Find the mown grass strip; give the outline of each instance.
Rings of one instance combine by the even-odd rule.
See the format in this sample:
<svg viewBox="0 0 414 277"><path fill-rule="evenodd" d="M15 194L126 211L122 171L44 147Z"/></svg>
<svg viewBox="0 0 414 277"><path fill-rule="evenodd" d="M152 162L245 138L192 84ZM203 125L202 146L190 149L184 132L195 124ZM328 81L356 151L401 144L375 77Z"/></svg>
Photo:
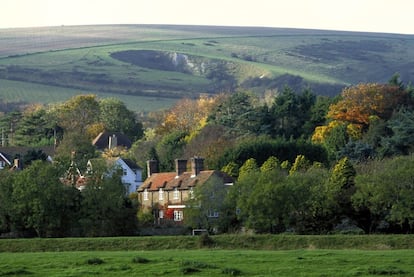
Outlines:
<svg viewBox="0 0 414 277"><path fill-rule="evenodd" d="M315 236L283 235L221 235L217 236L210 236L208 245L204 244L206 237L191 236L127 237L99 238L64 238L42 239L0 239L0 252L52 252L75 251L130 251L143 250L198 249L239 249L272 250L313 249L351 249L376 250L414 249L414 235L337 235Z"/></svg>

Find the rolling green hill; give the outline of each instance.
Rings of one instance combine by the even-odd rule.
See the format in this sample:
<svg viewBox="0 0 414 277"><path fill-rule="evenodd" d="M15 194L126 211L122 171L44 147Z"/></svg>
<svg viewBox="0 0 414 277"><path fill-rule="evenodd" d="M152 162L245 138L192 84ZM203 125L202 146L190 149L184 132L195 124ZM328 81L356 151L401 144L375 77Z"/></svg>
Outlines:
<svg viewBox="0 0 414 277"><path fill-rule="evenodd" d="M165 108L182 97L196 97L203 93L212 94L234 90L240 87L260 93L270 89L279 89L287 85L297 90L309 85L316 94L334 95L339 93L344 86L365 82L385 82L397 71L405 82L414 81L414 36L403 35L290 29L239 27L146 25L101 25L97 26L67 26L38 28L0 29L0 99L4 102L36 102L47 103L65 100L73 95L81 93L93 93L102 97L115 96L126 102L131 109L138 111L148 111Z"/></svg>

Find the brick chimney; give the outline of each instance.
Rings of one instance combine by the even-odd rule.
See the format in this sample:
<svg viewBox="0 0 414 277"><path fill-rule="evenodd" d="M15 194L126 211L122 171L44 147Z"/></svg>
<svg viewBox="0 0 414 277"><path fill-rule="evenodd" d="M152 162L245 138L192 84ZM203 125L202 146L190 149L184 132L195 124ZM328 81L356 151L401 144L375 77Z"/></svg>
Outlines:
<svg viewBox="0 0 414 277"><path fill-rule="evenodd" d="M181 175L182 173L186 172L187 168L187 160L185 159L175 159L176 175L177 177Z"/></svg>
<svg viewBox="0 0 414 277"><path fill-rule="evenodd" d="M18 170L22 169L22 167L21 162L19 158L15 158L14 160L13 169Z"/></svg>
<svg viewBox="0 0 414 277"><path fill-rule="evenodd" d="M114 134L109 136L108 149L112 149L117 147L117 136Z"/></svg>
<svg viewBox="0 0 414 277"><path fill-rule="evenodd" d="M148 160L147 163L147 174L149 178L152 174L157 173L159 172L158 165L158 161L153 159L152 160Z"/></svg>
<svg viewBox="0 0 414 277"><path fill-rule="evenodd" d="M194 157L192 158L191 159L191 163L192 173L191 177L193 177L197 176L200 172L204 170L204 159L200 157Z"/></svg>

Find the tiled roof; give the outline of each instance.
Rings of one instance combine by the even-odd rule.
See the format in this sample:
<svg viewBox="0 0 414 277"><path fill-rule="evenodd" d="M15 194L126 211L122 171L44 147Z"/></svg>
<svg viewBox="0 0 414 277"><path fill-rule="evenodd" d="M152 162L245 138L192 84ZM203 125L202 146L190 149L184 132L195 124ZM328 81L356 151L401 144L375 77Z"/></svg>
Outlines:
<svg viewBox="0 0 414 277"><path fill-rule="evenodd" d="M149 191L156 191L160 189L158 188L163 188L163 190L174 190L175 188L182 189L188 189L197 185L204 184L213 175L218 177L222 179L226 183L232 183L233 181L231 177L224 173L219 171L211 170L205 170L207 171L202 171L196 176L192 176L192 172L185 172L177 177L176 172L159 173L155 173L145 180L145 182L140 187L138 191L142 191L146 189Z"/></svg>

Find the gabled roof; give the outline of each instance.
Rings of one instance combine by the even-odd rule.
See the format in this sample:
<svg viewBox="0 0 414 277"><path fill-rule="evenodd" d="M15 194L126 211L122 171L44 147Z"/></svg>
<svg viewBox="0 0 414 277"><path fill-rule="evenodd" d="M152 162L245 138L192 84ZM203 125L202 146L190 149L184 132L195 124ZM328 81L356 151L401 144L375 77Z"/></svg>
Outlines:
<svg viewBox="0 0 414 277"><path fill-rule="evenodd" d="M28 151L35 150L35 151L40 150L49 156L53 156L55 151L55 147L53 146L34 147L18 146L19 147L12 146L9 146L5 147L0 147L0 152L8 156L12 159L17 155L23 156L23 155L27 154Z"/></svg>
<svg viewBox="0 0 414 277"><path fill-rule="evenodd" d="M189 189L198 185L202 185L213 176L216 176L223 180L223 183L232 183L233 179L228 175L220 171L212 170L205 170L207 171L202 171L196 176L192 176L192 172L185 172L177 177L176 172L155 173L145 180L138 190L138 191L142 191L146 189L149 191L157 191L160 187L164 190L173 190L176 188L182 190Z"/></svg>
<svg viewBox="0 0 414 277"><path fill-rule="evenodd" d="M92 142L92 144L101 150L107 149L109 145L109 138L115 135L117 139L117 146L121 146L124 147L129 148L133 145L132 144L131 140L124 134L119 132L108 132L104 131L106 132L101 132Z"/></svg>
<svg viewBox="0 0 414 277"><path fill-rule="evenodd" d="M0 160L1 160L5 161L10 167L13 163L13 160L17 157L24 158L22 157L28 153L28 152L33 150L38 151L40 150L48 156L53 156L54 152L54 146L44 146L42 147L0 147Z"/></svg>
<svg viewBox="0 0 414 277"><path fill-rule="evenodd" d="M132 170L138 170L142 169L142 168L138 166L135 162L129 159L119 158L122 159L127 166Z"/></svg>
<svg viewBox="0 0 414 277"><path fill-rule="evenodd" d="M10 166L11 164L11 160L10 156L5 153L0 152L0 160L4 161L6 163Z"/></svg>

